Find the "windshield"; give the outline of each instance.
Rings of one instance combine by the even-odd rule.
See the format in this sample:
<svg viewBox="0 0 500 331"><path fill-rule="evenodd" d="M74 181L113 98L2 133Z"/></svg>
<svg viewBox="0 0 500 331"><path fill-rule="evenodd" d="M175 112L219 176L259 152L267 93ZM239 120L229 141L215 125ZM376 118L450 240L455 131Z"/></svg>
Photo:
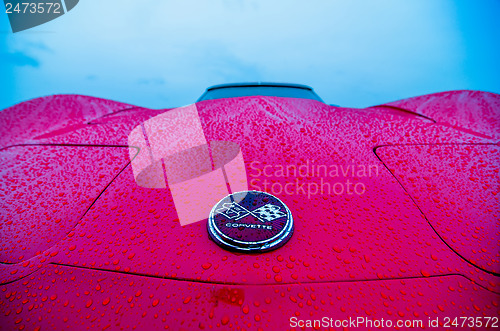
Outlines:
<svg viewBox="0 0 500 331"><path fill-rule="evenodd" d="M308 86L301 85L273 84L238 85L221 85L208 88L206 92L202 95L198 101L212 100L217 99L250 96L270 96L281 97L298 98L316 100L322 102L321 98Z"/></svg>

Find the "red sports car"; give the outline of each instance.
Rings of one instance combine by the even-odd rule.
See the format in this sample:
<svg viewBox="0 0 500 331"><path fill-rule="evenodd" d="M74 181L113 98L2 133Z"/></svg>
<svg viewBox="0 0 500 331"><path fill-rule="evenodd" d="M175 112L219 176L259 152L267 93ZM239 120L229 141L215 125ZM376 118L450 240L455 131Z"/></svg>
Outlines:
<svg viewBox="0 0 500 331"><path fill-rule="evenodd" d="M81 95L56 95L27 101L0 112L1 203L0 232L0 329L59 329L280 330L411 328L440 329L461 328L466 329L499 328L500 309L500 94L475 91L454 91L431 94L362 109L344 108L325 104L310 87L292 84L250 83L213 86L194 104L180 108L156 110Z"/></svg>

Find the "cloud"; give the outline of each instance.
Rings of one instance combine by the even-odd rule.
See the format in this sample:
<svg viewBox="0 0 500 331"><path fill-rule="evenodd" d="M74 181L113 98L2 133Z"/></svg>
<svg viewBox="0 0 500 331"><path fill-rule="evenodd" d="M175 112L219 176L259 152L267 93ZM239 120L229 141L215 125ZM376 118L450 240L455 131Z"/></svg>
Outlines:
<svg viewBox="0 0 500 331"><path fill-rule="evenodd" d="M160 78L152 78L150 79L139 79L137 82L137 84L142 85L164 85L165 83L164 79Z"/></svg>
<svg viewBox="0 0 500 331"><path fill-rule="evenodd" d="M0 53L0 62L2 62L2 65L13 66L27 66L34 67L36 68L40 66L40 62L37 59L22 52L14 52L12 53Z"/></svg>

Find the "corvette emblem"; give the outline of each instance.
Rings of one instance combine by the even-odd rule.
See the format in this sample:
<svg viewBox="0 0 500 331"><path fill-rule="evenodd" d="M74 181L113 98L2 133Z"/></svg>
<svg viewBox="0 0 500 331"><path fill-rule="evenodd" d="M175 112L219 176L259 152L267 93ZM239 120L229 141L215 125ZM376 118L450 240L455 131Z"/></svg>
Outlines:
<svg viewBox="0 0 500 331"><path fill-rule="evenodd" d="M230 194L220 201L212 208L208 220L208 231L210 236L215 243L224 248L230 250L248 252L263 252L279 248L289 240L293 233L293 219L290 211L286 205L280 200L272 195L264 192L254 191L247 191Z"/></svg>

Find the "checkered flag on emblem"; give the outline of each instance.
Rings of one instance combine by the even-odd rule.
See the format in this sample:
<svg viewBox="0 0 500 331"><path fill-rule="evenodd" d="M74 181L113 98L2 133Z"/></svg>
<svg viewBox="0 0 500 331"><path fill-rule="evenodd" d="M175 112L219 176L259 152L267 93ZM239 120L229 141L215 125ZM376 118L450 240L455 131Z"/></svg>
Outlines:
<svg viewBox="0 0 500 331"><path fill-rule="evenodd" d="M251 213L258 218L261 222L268 221L272 221L276 219L287 215L285 213L281 211L279 206L274 205L270 204L267 204L257 209L252 211Z"/></svg>

